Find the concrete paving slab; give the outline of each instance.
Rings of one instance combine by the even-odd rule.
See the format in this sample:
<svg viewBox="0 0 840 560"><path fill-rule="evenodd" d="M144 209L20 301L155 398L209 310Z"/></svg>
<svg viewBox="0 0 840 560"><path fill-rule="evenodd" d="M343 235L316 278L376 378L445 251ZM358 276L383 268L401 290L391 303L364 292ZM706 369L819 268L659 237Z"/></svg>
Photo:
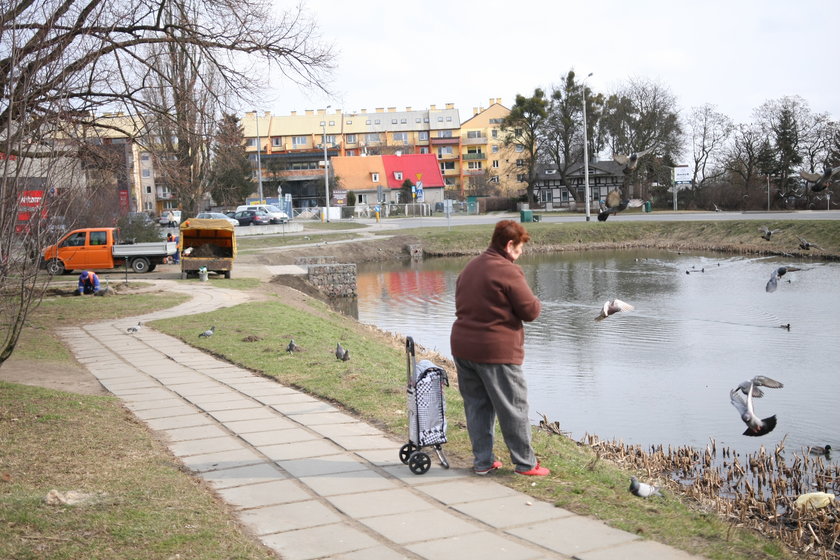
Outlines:
<svg viewBox="0 0 840 560"><path fill-rule="evenodd" d="M608 548L586 552L572 556L576 560L624 560L630 558L637 558L647 560L697 560L701 558L657 542L646 540L638 540Z"/></svg>
<svg viewBox="0 0 840 560"><path fill-rule="evenodd" d="M290 403L271 405L269 406L274 409L283 414L290 416L306 414L321 413L327 412L328 413L338 412L335 407L325 402L317 401L312 402Z"/></svg>
<svg viewBox="0 0 840 560"><path fill-rule="evenodd" d="M134 411L135 416L136 416L142 420L148 420L178 416L189 415L196 412L196 408L187 404L178 404L180 405Z"/></svg>
<svg viewBox="0 0 840 560"><path fill-rule="evenodd" d="M329 560L403 560L407 558L406 554L394 550L383 545L347 553L332 555Z"/></svg>
<svg viewBox="0 0 840 560"><path fill-rule="evenodd" d="M276 417L276 413L269 409L261 406L257 406L243 409L225 410L213 411L210 415L218 421L223 423L241 420L247 420L270 419Z"/></svg>
<svg viewBox="0 0 840 560"><path fill-rule="evenodd" d="M278 415L271 415L270 417L251 420L249 419L225 422L225 425L232 431L238 434L245 434L253 432L262 432L276 430L282 430L299 427L297 423L287 419Z"/></svg>
<svg viewBox="0 0 840 560"><path fill-rule="evenodd" d="M310 500L314 497L302 488L294 479L283 479L266 482L220 489L218 491L225 501L237 507L244 509L302 501Z"/></svg>
<svg viewBox="0 0 840 560"><path fill-rule="evenodd" d="M436 505L405 488L392 489L379 491L329 496L327 498L335 507L352 518L359 519L370 517L377 517L399 513L407 513L419 511L426 509L435 509Z"/></svg>
<svg viewBox="0 0 840 560"><path fill-rule="evenodd" d="M196 406L198 406L209 413L212 413L216 411L221 411L258 408L262 405L255 404L254 400L238 397L232 395L232 398L228 400L216 402L209 402L203 401L199 398L195 398Z"/></svg>
<svg viewBox="0 0 840 560"><path fill-rule="evenodd" d="M197 439L170 443L168 446L171 452L178 457L185 457L194 455L227 451L239 449L243 449L244 445L238 438L226 435L220 437Z"/></svg>
<svg viewBox="0 0 840 560"><path fill-rule="evenodd" d="M321 424L309 426L313 431L331 439L338 437L369 435L384 435L382 431L366 423L355 421L355 422L332 424Z"/></svg>
<svg viewBox="0 0 840 560"><path fill-rule="evenodd" d="M343 524L334 524L261 536L260 540L265 544L279 553L283 560L310 560L321 559L364 549L370 549L379 545L377 541L362 530Z"/></svg>
<svg viewBox="0 0 840 560"><path fill-rule="evenodd" d="M150 410L153 410L157 408L166 408L182 406L184 401L176 396L170 398L148 399L144 398L136 401L130 401L123 398L126 407L135 412Z"/></svg>
<svg viewBox="0 0 840 560"><path fill-rule="evenodd" d="M219 437L228 435L228 432L217 425L210 425L182 428L178 428L167 430L163 432L167 440L171 442L175 442Z"/></svg>
<svg viewBox="0 0 840 560"><path fill-rule="evenodd" d="M288 429L255 432L240 434L241 438L256 447L261 447L298 442L316 440L320 439L318 436L305 429L297 427L286 428Z"/></svg>
<svg viewBox="0 0 840 560"><path fill-rule="evenodd" d="M261 463L257 464L205 472L199 474L202 478L213 486L218 489L236 487L246 485L279 480L287 478L285 474L272 463Z"/></svg>
<svg viewBox="0 0 840 560"><path fill-rule="evenodd" d="M284 413L294 420L304 425L313 426L327 424L344 424L357 423L358 420L330 406L330 408L319 407L304 411L288 411ZM287 406L285 405L274 405L275 410L279 406ZM291 407L297 405L287 405Z"/></svg>
<svg viewBox="0 0 840 560"><path fill-rule="evenodd" d="M468 502L482 501L519 495L524 496L515 490L505 486L491 482L474 475L460 480L424 485L416 489L446 505L458 504Z"/></svg>
<svg viewBox="0 0 840 560"><path fill-rule="evenodd" d="M322 496L332 496L353 493L366 493L381 490L392 489L399 486L393 481L388 479L369 469L358 471L342 472L318 476L305 476L298 478L301 482Z"/></svg>
<svg viewBox="0 0 840 560"><path fill-rule="evenodd" d="M423 542L472 533L479 532L481 527L470 523L451 513L437 509L428 509L413 512L401 513L360 519L359 521L391 541L401 544Z"/></svg>
<svg viewBox="0 0 840 560"><path fill-rule="evenodd" d="M337 444L347 450L352 451L371 449L393 449L398 445L392 440L384 436L378 435L363 435L359 436L340 436L329 438Z"/></svg>
<svg viewBox="0 0 840 560"><path fill-rule="evenodd" d="M299 478L306 476L317 476L363 470L368 469L368 466L352 455L344 453L339 454L316 457L279 461L276 464L287 472L292 476Z"/></svg>
<svg viewBox="0 0 840 560"><path fill-rule="evenodd" d="M201 413L194 411L194 413L182 416L168 417L152 419L146 421L147 425L154 430L162 430L191 427L214 425L214 421Z"/></svg>
<svg viewBox="0 0 840 560"><path fill-rule="evenodd" d="M586 552L627 543L639 539L635 535L612 528L599 521L581 516L573 516L510 529L505 532L567 556L574 556Z"/></svg>
<svg viewBox="0 0 840 560"><path fill-rule="evenodd" d="M262 535L284 531L289 531L314 527L340 522L342 518L332 510L316 500L303 501L257 508L244 511L240 513L240 520L257 535Z"/></svg>
<svg viewBox="0 0 840 560"><path fill-rule="evenodd" d="M485 559L524 560L537 560L546 557L545 552L537 548L514 542L487 531L484 531L442 539L433 539L408 545L408 549L424 558L431 560L465 560L465 558Z"/></svg>
<svg viewBox="0 0 840 560"><path fill-rule="evenodd" d="M395 464L381 467L388 473L407 485L414 486L422 486L447 480L460 480L464 479L477 478L471 470L452 468L447 469L442 467L439 463L433 451L430 455L432 463L430 468L426 473L419 475L412 472L408 466L403 464L398 458ZM368 452L362 451L358 451L360 455ZM396 449L393 454L398 455Z"/></svg>
<svg viewBox="0 0 840 560"><path fill-rule="evenodd" d="M473 501L453 505L454 509L496 528L507 528L535 523L575 515L570 511L556 507L552 504L540 501L521 493L494 499Z"/></svg>
<svg viewBox="0 0 840 560"><path fill-rule="evenodd" d="M332 455L340 451L339 447L325 440L312 440L294 443L294 445L286 444L266 446L258 447L259 451L274 461L280 461Z"/></svg>
<svg viewBox="0 0 840 560"><path fill-rule="evenodd" d="M241 466L263 462L264 459L249 449L241 448L241 449L194 455L182 458L182 460L186 467L198 472Z"/></svg>

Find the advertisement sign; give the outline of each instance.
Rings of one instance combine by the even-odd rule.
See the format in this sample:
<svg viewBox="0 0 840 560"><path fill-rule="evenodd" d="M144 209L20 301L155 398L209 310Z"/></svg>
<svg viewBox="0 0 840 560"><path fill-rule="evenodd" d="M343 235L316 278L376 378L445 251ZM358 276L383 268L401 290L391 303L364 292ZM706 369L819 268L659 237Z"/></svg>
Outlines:
<svg viewBox="0 0 840 560"><path fill-rule="evenodd" d="M687 166L680 166L674 168L674 182L677 184L690 184L692 180L692 174L690 168Z"/></svg>

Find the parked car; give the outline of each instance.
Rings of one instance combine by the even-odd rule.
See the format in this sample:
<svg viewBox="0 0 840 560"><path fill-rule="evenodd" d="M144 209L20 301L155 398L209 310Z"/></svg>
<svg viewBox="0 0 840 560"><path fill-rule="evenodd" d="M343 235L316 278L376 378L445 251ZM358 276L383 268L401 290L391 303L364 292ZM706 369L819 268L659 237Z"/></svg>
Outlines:
<svg viewBox="0 0 840 560"><path fill-rule="evenodd" d="M168 210L163 212L159 220L159 224L164 227L176 227L180 224L182 212L179 210Z"/></svg>
<svg viewBox="0 0 840 560"><path fill-rule="evenodd" d="M280 223L287 223L289 220L289 216L278 207L273 205L261 204L253 204L251 205L244 205L238 206L236 210L237 212L245 210L255 209L259 209L267 213L271 216L271 223L277 224Z"/></svg>
<svg viewBox="0 0 840 560"><path fill-rule="evenodd" d="M239 225L239 221L223 213L217 212L200 212L195 218L202 219L218 219L227 220L231 225L235 226Z"/></svg>
<svg viewBox="0 0 840 560"><path fill-rule="evenodd" d="M253 209L248 210L237 211L234 216L240 226L253 225L267 225L271 223L271 217L268 213Z"/></svg>

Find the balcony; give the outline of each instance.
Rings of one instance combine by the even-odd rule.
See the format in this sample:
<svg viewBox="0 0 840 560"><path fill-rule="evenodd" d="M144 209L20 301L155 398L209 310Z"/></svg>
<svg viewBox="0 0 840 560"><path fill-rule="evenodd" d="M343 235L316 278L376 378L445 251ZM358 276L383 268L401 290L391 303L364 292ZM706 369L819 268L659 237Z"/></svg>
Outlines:
<svg viewBox="0 0 840 560"><path fill-rule="evenodd" d="M483 175L485 171L484 169L465 169L463 173L464 175L473 176L479 175Z"/></svg>
<svg viewBox="0 0 840 560"><path fill-rule="evenodd" d="M470 153L462 154L462 159L465 160L482 160L486 159L486 154L482 152L478 152L480 153Z"/></svg>
<svg viewBox="0 0 840 560"><path fill-rule="evenodd" d="M156 193L156 198L159 200L172 200L174 197L172 193L168 191L164 191L158 190Z"/></svg>
<svg viewBox="0 0 840 560"><path fill-rule="evenodd" d="M475 145L486 145L488 142L488 138L484 136L477 138L462 138L462 145L468 146Z"/></svg>
<svg viewBox="0 0 840 560"><path fill-rule="evenodd" d="M453 138L431 138L430 141L431 145L458 145L460 142L460 138L455 137Z"/></svg>

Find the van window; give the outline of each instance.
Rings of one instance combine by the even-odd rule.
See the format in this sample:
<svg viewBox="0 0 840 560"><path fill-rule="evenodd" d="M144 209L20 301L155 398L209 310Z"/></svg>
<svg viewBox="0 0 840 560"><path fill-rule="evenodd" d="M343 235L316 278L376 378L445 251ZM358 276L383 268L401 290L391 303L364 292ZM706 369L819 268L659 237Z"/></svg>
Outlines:
<svg viewBox="0 0 840 560"><path fill-rule="evenodd" d="M95 231L90 233L90 245L107 245L107 232L103 231Z"/></svg>
<svg viewBox="0 0 840 560"><path fill-rule="evenodd" d="M66 239L62 244L62 246L77 247L85 245L86 233L84 232L77 232Z"/></svg>

